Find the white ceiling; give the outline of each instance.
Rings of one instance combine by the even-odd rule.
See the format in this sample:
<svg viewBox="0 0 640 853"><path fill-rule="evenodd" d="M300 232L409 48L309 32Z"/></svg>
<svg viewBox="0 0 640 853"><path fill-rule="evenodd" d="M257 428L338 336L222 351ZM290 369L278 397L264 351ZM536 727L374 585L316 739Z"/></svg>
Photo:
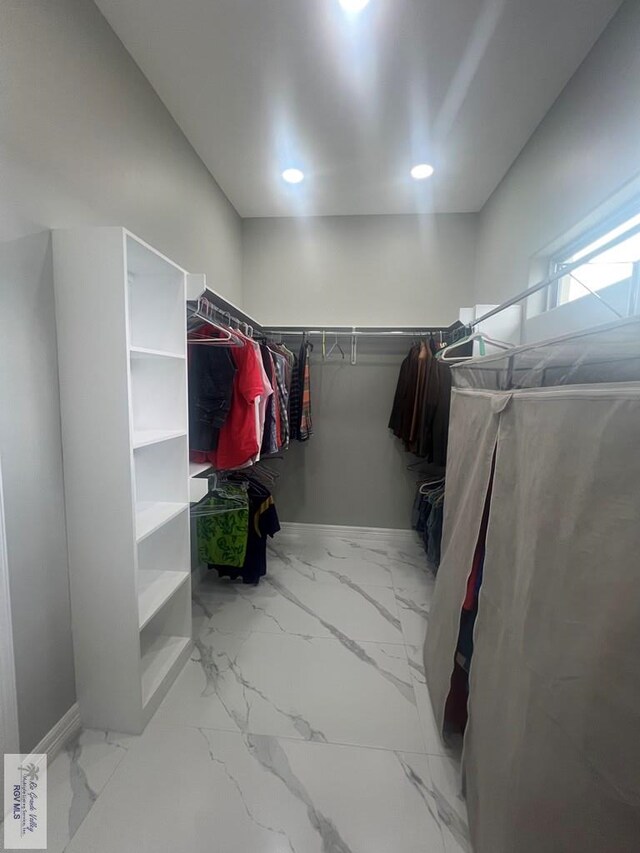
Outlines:
<svg viewBox="0 0 640 853"><path fill-rule="evenodd" d="M620 0L373 0L359 16L346 16L337 0L96 0L100 8L242 217L269 216L479 211L620 4ZM412 164L425 161L435 164L435 176L424 182L413 182L408 173ZM288 166L301 167L308 177L295 188L282 183L279 173Z"/></svg>

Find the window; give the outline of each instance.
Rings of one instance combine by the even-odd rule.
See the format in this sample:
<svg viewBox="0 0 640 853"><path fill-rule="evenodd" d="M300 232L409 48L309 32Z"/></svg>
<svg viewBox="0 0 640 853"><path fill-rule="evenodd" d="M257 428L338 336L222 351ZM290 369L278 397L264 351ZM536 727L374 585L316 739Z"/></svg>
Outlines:
<svg viewBox="0 0 640 853"><path fill-rule="evenodd" d="M594 257L583 265L579 266L558 281L550 307L559 306L588 295L590 291L602 291L606 288L632 280L634 263L640 265L640 202L636 202L633 215L627 208L623 219L610 220L599 229L590 232L559 255L552 259L551 274L559 272L566 266L571 265L634 228L639 228L638 232Z"/></svg>

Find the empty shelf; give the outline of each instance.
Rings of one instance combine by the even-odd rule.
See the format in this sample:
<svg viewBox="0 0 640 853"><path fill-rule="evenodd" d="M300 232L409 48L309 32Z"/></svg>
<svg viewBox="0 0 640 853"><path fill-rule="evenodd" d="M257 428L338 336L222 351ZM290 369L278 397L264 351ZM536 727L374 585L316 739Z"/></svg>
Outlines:
<svg viewBox="0 0 640 853"><path fill-rule="evenodd" d="M185 436L186 436L186 430L163 430L156 429L152 430L136 430L133 434L133 444L134 448L139 448Z"/></svg>
<svg viewBox="0 0 640 853"><path fill-rule="evenodd" d="M174 593L191 575L188 571L143 571L138 572L138 596L139 626L141 630L170 598Z"/></svg>
<svg viewBox="0 0 640 853"><path fill-rule="evenodd" d="M131 357L136 358L157 357L164 358L185 359L185 355L165 350L153 349L143 347L131 346L129 349Z"/></svg>
<svg viewBox="0 0 640 853"><path fill-rule="evenodd" d="M158 635L142 649L141 663L142 675L142 691L143 705L146 705L160 687L167 676L182 654L190 646L190 638L172 636Z"/></svg>
<svg viewBox="0 0 640 853"><path fill-rule="evenodd" d="M188 505L187 503L167 502L142 502L137 504L136 509L136 537L138 542L143 540L186 509Z"/></svg>

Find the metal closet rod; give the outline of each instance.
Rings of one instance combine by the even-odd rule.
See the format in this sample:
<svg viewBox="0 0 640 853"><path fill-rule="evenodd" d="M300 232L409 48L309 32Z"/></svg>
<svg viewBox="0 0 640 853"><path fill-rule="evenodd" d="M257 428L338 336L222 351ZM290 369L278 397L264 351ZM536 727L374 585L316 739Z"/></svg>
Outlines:
<svg viewBox="0 0 640 853"><path fill-rule="evenodd" d="M298 326L294 327L265 328L264 333L268 335L284 336L319 335L325 334L364 337L413 337L432 334L449 334L455 330L450 327L400 327L396 328L390 327L377 328L373 327L343 326L324 326L314 329L310 329Z"/></svg>
<svg viewBox="0 0 640 853"><path fill-rule="evenodd" d="M550 286L572 272L615 246L640 233L640 223L612 239L604 245L593 250L574 262L562 265L562 269L526 289L470 323L473 328L485 320L518 303L532 295Z"/></svg>

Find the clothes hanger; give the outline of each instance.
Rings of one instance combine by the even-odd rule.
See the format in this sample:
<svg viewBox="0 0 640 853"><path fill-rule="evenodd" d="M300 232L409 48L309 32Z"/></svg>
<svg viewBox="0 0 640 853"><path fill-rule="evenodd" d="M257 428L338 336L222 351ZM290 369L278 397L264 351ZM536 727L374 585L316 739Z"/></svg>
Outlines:
<svg viewBox="0 0 640 853"><path fill-rule="evenodd" d="M329 359L333 351L337 348L341 354L342 359L345 359L345 354L339 342L337 333L335 336L335 340L329 351L325 353L325 333L323 330L323 359Z"/></svg>
<svg viewBox="0 0 640 853"><path fill-rule="evenodd" d="M232 331L209 320L205 320L201 325L191 330L191 333L196 332L202 325L206 325L220 332L222 336L188 336L188 343L192 345L224 346L227 347L240 347L244 346L244 342L239 338Z"/></svg>
<svg viewBox="0 0 640 853"><path fill-rule="evenodd" d="M191 507L190 513L192 518L210 517L225 514L247 506L246 501L233 495L224 492L215 474L209 478L214 480L214 485L202 499ZM226 506L211 507L208 502L211 497L217 497L225 501ZM246 484L238 483L237 485L246 487Z"/></svg>
<svg viewBox="0 0 640 853"><path fill-rule="evenodd" d="M188 326L190 326L189 332L193 333L204 324L210 326L221 333L222 337L216 336L208 336L188 337L188 343L193 344L216 346L232 346L237 347L244 346L244 342L238 335L233 333L232 329L221 325L215 321L215 313L222 313L211 303L204 297L200 297L196 308L189 318ZM201 321L200 323L192 324L194 319Z"/></svg>
<svg viewBox="0 0 640 853"><path fill-rule="evenodd" d="M444 487L445 481L444 477L437 480L428 481L421 483L418 490L421 495L426 495L430 492L440 487Z"/></svg>
<svg viewBox="0 0 640 853"><path fill-rule="evenodd" d="M513 344L501 341L491 338L482 332L476 332L444 348L439 354L440 359L446 362L470 360L477 357L473 355L469 356L460 356L456 358L448 358L446 355L461 346L477 340L483 343L487 343L501 350L506 351L513 348Z"/></svg>

